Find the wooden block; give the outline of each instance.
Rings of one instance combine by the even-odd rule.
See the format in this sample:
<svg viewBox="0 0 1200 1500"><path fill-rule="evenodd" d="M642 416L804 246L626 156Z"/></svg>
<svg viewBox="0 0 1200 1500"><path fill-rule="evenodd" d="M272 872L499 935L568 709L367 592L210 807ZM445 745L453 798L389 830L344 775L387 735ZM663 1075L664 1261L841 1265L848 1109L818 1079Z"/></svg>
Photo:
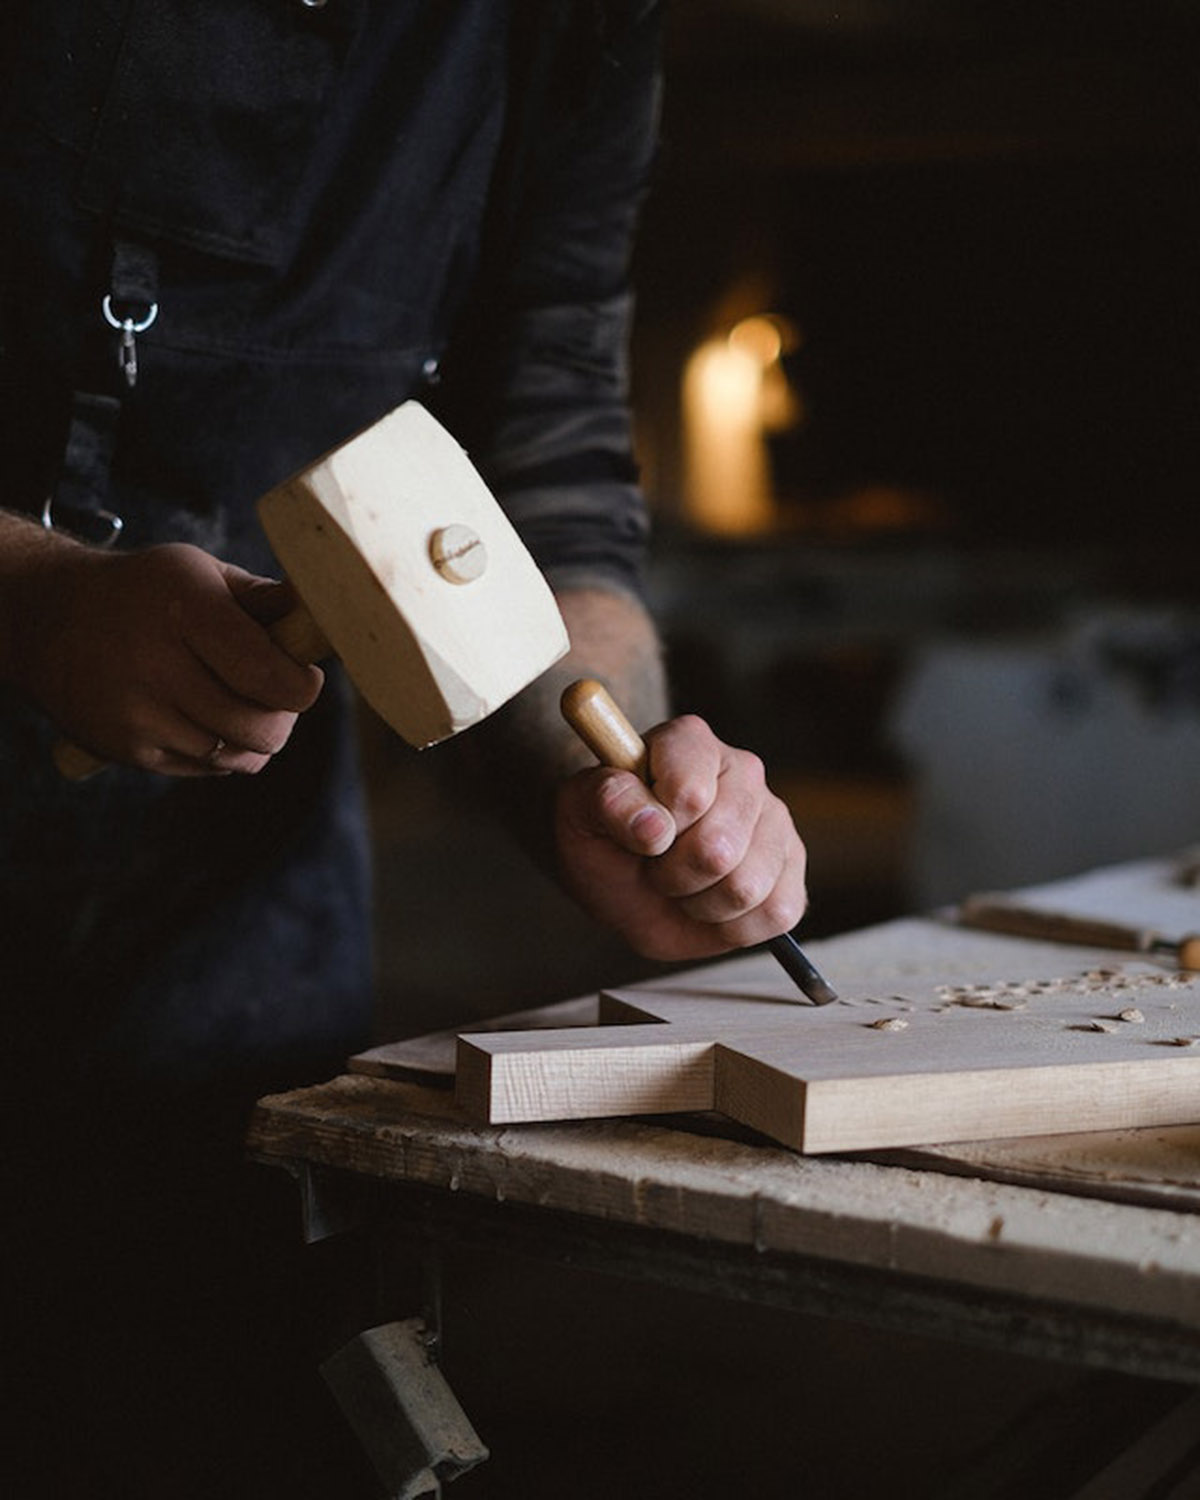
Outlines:
<svg viewBox="0 0 1200 1500"><path fill-rule="evenodd" d="M569 647L565 627L551 591L511 524L458 443L417 402L408 402L261 499L257 511L274 551L315 621L372 707L416 747L432 744L480 721L547 669Z"/></svg>
<svg viewBox="0 0 1200 1500"><path fill-rule="evenodd" d="M1062 949L909 921L857 935L858 952L869 956L857 975L836 968L842 999L822 1008L792 1004L785 979L766 958L738 960L684 977L604 996L606 1025L595 1030L460 1036L458 1098L468 1114L495 1123L713 1108L799 1151L832 1152L1200 1121L1200 978L1137 959L1126 963L1080 950L1079 966L1067 966Z"/></svg>
<svg viewBox="0 0 1200 1500"><path fill-rule="evenodd" d="M652 1026L542 1032L543 1044L530 1048L528 1033L494 1033L485 1038L460 1039L457 1075L458 1097L472 1112L495 1123L633 1114L703 1111L714 1107L714 1048L707 1037L690 1038L687 1028Z"/></svg>

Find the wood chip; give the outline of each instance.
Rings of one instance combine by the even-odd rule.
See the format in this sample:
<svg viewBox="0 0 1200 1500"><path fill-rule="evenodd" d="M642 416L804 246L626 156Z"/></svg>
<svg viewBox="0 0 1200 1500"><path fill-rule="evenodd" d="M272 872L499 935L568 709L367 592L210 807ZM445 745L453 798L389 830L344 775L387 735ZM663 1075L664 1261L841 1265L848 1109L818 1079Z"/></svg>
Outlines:
<svg viewBox="0 0 1200 1500"><path fill-rule="evenodd" d="M905 1029L909 1026L909 1021L901 1017L884 1017L866 1024L872 1029L883 1031L899 1031Z"/></svg>
<svg viewBox="0 0 1200 1500"><path fill-rule="evenodd" d="M1134 1024L1140 1024L1145 1022L1145 1016L1137 1007L1128 1007L1119 1012L1118 1019L1124 1022Z"/></svg>

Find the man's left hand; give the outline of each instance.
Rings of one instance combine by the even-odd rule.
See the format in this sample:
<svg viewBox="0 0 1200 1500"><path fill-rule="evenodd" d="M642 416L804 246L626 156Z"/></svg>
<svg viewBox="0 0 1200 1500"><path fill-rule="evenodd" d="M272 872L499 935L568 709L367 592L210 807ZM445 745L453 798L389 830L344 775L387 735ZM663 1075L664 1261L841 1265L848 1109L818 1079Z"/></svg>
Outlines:
<svg viewBox="0 0 1200 1500"><path fill-rule="evenodd" d="M786 805L767 786L762 762L754 753L725 745L702 719L685 715L660 725L646 736L650 787L630 772L596 767L575 774L560 787L556 811L556 841L564 885L593 917L621 933L641 956L668 962L698 960L763 942L795 926L806 908L806 852Z"/></svg>

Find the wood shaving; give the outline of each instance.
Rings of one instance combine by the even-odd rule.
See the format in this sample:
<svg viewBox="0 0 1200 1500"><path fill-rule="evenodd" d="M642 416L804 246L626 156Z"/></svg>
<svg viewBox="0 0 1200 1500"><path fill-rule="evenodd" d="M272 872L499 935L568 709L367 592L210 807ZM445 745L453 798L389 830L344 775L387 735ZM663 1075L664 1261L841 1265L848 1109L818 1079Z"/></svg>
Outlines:
<svg viewBox="0 0 1200 1500"><path fill-rule="evenodd" d="M1006 998L995 995L979 994L981 995L965 995L951 1002L953 1005L969 1008L1003 1011L1015 1011L1027 1008L1027 1000L1014 998Z"/></svg>
<svg viewBox="0 0 1200 1500"><path fill-rule="evenodd" d="M1128 1007L1119 1012L1118 1019L1124 1022L1134 1024L1139 1024L1144 1023L1145 1017L1141 1010L1135 1007Z"/></svg>
<svg viewBox="0 0 1200 1500"><path fill-rule="evenodd" d="M1114 1033L1117 1029L1116 1025L1112 1022L1097 1019L1091 1021L1074 1024L1068 1027L1069 1030L1096 1033Z"/></svg>
<svg viewBox="0 0 1200 1500"><path fill-rule="evenodd" d="M1177 1036L1179 1037L1161 1039L1158 1044L1166 1046L1185 1047L1192 1047L1200 1038L1193 1036Z"/></svg>
<svg viewBox="0 0 1200 1500"><path fill-rule="evenodd" d="M885 1017L865 1024L871 1029L882 1031L899 1031L908 1028L909 1021L901 1017Z"/></svg>

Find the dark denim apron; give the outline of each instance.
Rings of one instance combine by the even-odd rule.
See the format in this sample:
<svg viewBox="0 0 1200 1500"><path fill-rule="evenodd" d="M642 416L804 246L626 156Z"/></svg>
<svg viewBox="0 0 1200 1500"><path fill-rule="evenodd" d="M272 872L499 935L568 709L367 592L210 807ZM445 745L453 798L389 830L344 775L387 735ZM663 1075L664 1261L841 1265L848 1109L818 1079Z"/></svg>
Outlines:
<svg viewBox="0 0 1200 1500"><path fill-rule="evenodd" d="M257 496L411 395L427 400L476 457L543 565L560 581L603 577L634 588L646 521L632 475L623 364L629 231L653 136L654 69L644 1L515 0L6 0L0 59L12 58L0 104L0 501L86 531L119 514L122 548L186 539L258 572L275 573L252 511ZM0 1449L0 1487L14 1494L197 1500L361 1494L316 1385L301 1276L285 1250L298 1245L291 1184L242 1180L244 1116L258 1094L330 1075L367 1036L370 996L368 865L349 696L335 674L282 753L259 777L176 782L118 769L69 785L50 766L54 729L10 693L0 695L0 983L5 1029L0 1076L7 1247L20 1265L1 1315L21 1397ZM42 1484L14 1475L17 1451L33 1453Z"/></svg>
<svg viewBox="0 0 1200 1500"><path fill-rule="evenodd" d="M271 767L257 777L178 781L120 769L69 785L51 767L52 725L9 692L0 703L0 981L6 1032L0 1087L7 1248L16 1260L3 1311L11 1385L22 1392L0 1446L0 1486L14 1494L245 1496L355 1494L353 1464L318 1386L291 1185L243 1162L247 1109L262 1092L331 1076L369 1036L371 981L368 857L350 697L337 672ZM19 43L0 139L4 381L0 412L5 504L38 514L50 494L54 521L91 536L107 511L122 518L121 548L184 539L258 572L277 573L253 516L256 496L407 397L427 392L473 260L504 104L502 7L473 3L262 0L14 0L8 41ZM104 314L105 298L118 323L151 324L135 335L136 381L118 359L125 336Z"/></svg>
<svg viewBox="0 0 1200 1500"><path fill-rule="evenodd" d="M18 503L36 512L50 492L55 522L88 534L102 511L122 518L121 547L184 539L262 573L277 574L252 509L258 494L406 398L426 392L474 262L503 110L503 8L476 3L242 0L57 0L36 8L9 115L4 210L8 219L4 452L12 454ZM126 1089L235 1083L247 1093L333 1070L367 1033L370 980L366 852L347 693L336 677L275 762L258 777L181 782L114 770L78 786L59 782L47 758L53 731L31 710L7 701L0 731L0 975L23 1021L10 1059L52 1048L60 1066ZM122 343L135 343L136 382L118 361ZM141 327L154 307L153 323L129 339L112 322Z"/></svg>

